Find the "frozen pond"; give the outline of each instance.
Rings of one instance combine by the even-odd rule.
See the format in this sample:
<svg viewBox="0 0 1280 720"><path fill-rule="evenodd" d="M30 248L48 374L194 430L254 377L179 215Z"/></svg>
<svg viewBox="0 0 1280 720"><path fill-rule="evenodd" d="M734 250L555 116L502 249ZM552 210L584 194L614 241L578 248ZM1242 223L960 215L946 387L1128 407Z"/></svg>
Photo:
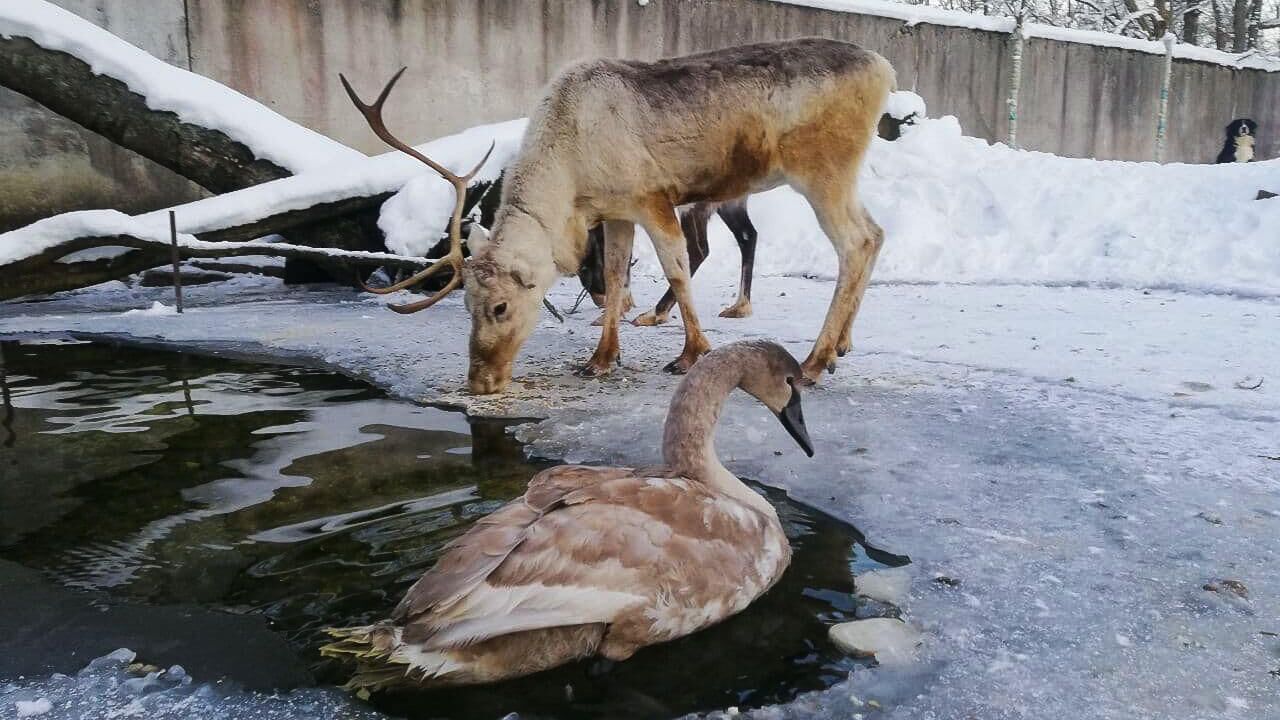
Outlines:
<svg viewBox="0 0 1280 720"><path fill-rule="evenodd" d="M18 603L0 622L0 680L79 670L91 659L125 646L137 653L136 662L162 668L179 663L198 681L277 689L341 683L347 669L317 656L325 627L376 622L436 559L442 547L477 519L521 492L531 475L551 463L529 459L501 422L469 421L460 413L403 403L333 372L98 344L4 343L6 406L1 433L0 582ZM601 675L585 664L482 690L375 696L374 705L402 717L495 718L513 711L536 717L669 717L692 711L778 703L843 680L856 665L827 642L826 626L879 608L860 608L852 597L854 572L906 560L861 545L856 529L761 488L779 510L796 553L791 567L774 589L744 613L703 633L645 651ZM103 659L90 672L90 678L126 678L131 672ZM171 680L163 674L145 686L153 694Z"/></svg>

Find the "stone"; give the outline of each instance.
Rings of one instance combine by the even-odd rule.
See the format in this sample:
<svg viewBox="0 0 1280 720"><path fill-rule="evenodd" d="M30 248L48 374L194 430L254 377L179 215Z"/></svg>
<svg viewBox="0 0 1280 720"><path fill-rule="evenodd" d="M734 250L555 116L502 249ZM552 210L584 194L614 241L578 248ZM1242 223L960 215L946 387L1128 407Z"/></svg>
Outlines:
<svg viewBox="0 0 1280 720"><path fill-rule="evenodd" d="M915 660L917 648L923 639L920 632L902 620L886 618L873 618L837 624L829 629L829 638L843 651L856 657L874 657L880 664L893 665L909 664Z"/></svg>

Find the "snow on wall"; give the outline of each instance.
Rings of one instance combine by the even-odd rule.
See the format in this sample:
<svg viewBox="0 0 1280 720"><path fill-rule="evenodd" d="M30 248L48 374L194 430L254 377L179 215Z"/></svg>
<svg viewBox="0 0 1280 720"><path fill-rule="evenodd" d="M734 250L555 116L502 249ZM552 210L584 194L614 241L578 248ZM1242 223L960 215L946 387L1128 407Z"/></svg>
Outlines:
<svg viewBox="0 0 1280 720"><path fill-rule="evenodd" d="M258 156L296 173L363 157L361 153L293 122L251 99L213 80L168 64L86 20L43 0L0 1L0 36L28 38L42 47L70 54L88 63L95 73L118 79L144 98L151 109L173 112L186 122L221 131L231 138L247 146Z"/></svg>
<svg viewBox="0 0 1280 720"><path fill-rule="evenodd" d="M933 7L881 0L770 0L779 3L896 19L911 25L923 23L1011 34L1017 22L1011 17L995 17ZM1024 23L1024 33L1029 37L1123 49L1159 55L1165 55L1164 43L1127 37L1118 34L1060 27L1038 23ZM1212 63L1237 68L1255 69L1270 72L1280 71L1280 61L1255 55L1226 53L1218 50L1179 43L1174 48L1175 58Z"/></svg>

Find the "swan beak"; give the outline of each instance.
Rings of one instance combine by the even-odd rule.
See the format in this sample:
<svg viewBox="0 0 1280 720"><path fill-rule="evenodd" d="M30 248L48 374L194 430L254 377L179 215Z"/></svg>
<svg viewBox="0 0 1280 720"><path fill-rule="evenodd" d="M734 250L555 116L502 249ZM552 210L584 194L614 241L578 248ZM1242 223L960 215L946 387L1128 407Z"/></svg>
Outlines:
<svg viewBox="0 0 1280 720"><path fill-rule="evenodd" d="M777 414L782 424L809 457L813 456L814 452L803 417L799 391L793 386L790 399L782 411Z"/></svg>

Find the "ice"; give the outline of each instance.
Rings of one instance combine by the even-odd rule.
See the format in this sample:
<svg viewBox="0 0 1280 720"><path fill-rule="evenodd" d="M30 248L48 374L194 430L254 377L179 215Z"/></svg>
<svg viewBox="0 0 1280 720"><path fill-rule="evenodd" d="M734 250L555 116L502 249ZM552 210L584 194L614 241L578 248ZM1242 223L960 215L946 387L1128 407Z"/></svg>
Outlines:
<svg viewBox="0 0 1280 720"><path fill-rule="evenodd" d="M34 717L46 714L52 710L52 704L45 698L41 698L31 701L16 701L14 704L18 718Z"/></svg>
<svg viewBox="0 0 1280 720"><path fill-rule="evenodd" d="M257 102L213 80L168 64L72 13L43 0L0 3L0 35L7 37L25 37L45 48L68 53L86 62L95 73L116 78L146 99L149 108L173 112L184 121L222 132L245 145L257 156L271 161L295 173L361 158L363 154L289 120Z"/></svg>
<svg viewBox="0 0 1280 720"><path fill-rule="evenodd" d="M141 675L129 671L133 653L119 651L93 661L73 677L57 674L47 678L26 678L0 685L0 707L16 707L18 717L38 716L43 720L118 720L122 718L146 718L150 720L259 720L263 718L343 718L347 720L369 720L384 717L335 689L306 689L277 694L242 691L227 683L195 682L178 666Z"/></svg>
<svg viewBox="0 0 1280 720"><path fill-rule="evenodd" d="M882 665L901 665L915 663L918 646L922 643L921 633L902 620L894 618L869 618L837 624L831 627L829 632L831 640L844 651L857 656L873 656Z"/></svg>

